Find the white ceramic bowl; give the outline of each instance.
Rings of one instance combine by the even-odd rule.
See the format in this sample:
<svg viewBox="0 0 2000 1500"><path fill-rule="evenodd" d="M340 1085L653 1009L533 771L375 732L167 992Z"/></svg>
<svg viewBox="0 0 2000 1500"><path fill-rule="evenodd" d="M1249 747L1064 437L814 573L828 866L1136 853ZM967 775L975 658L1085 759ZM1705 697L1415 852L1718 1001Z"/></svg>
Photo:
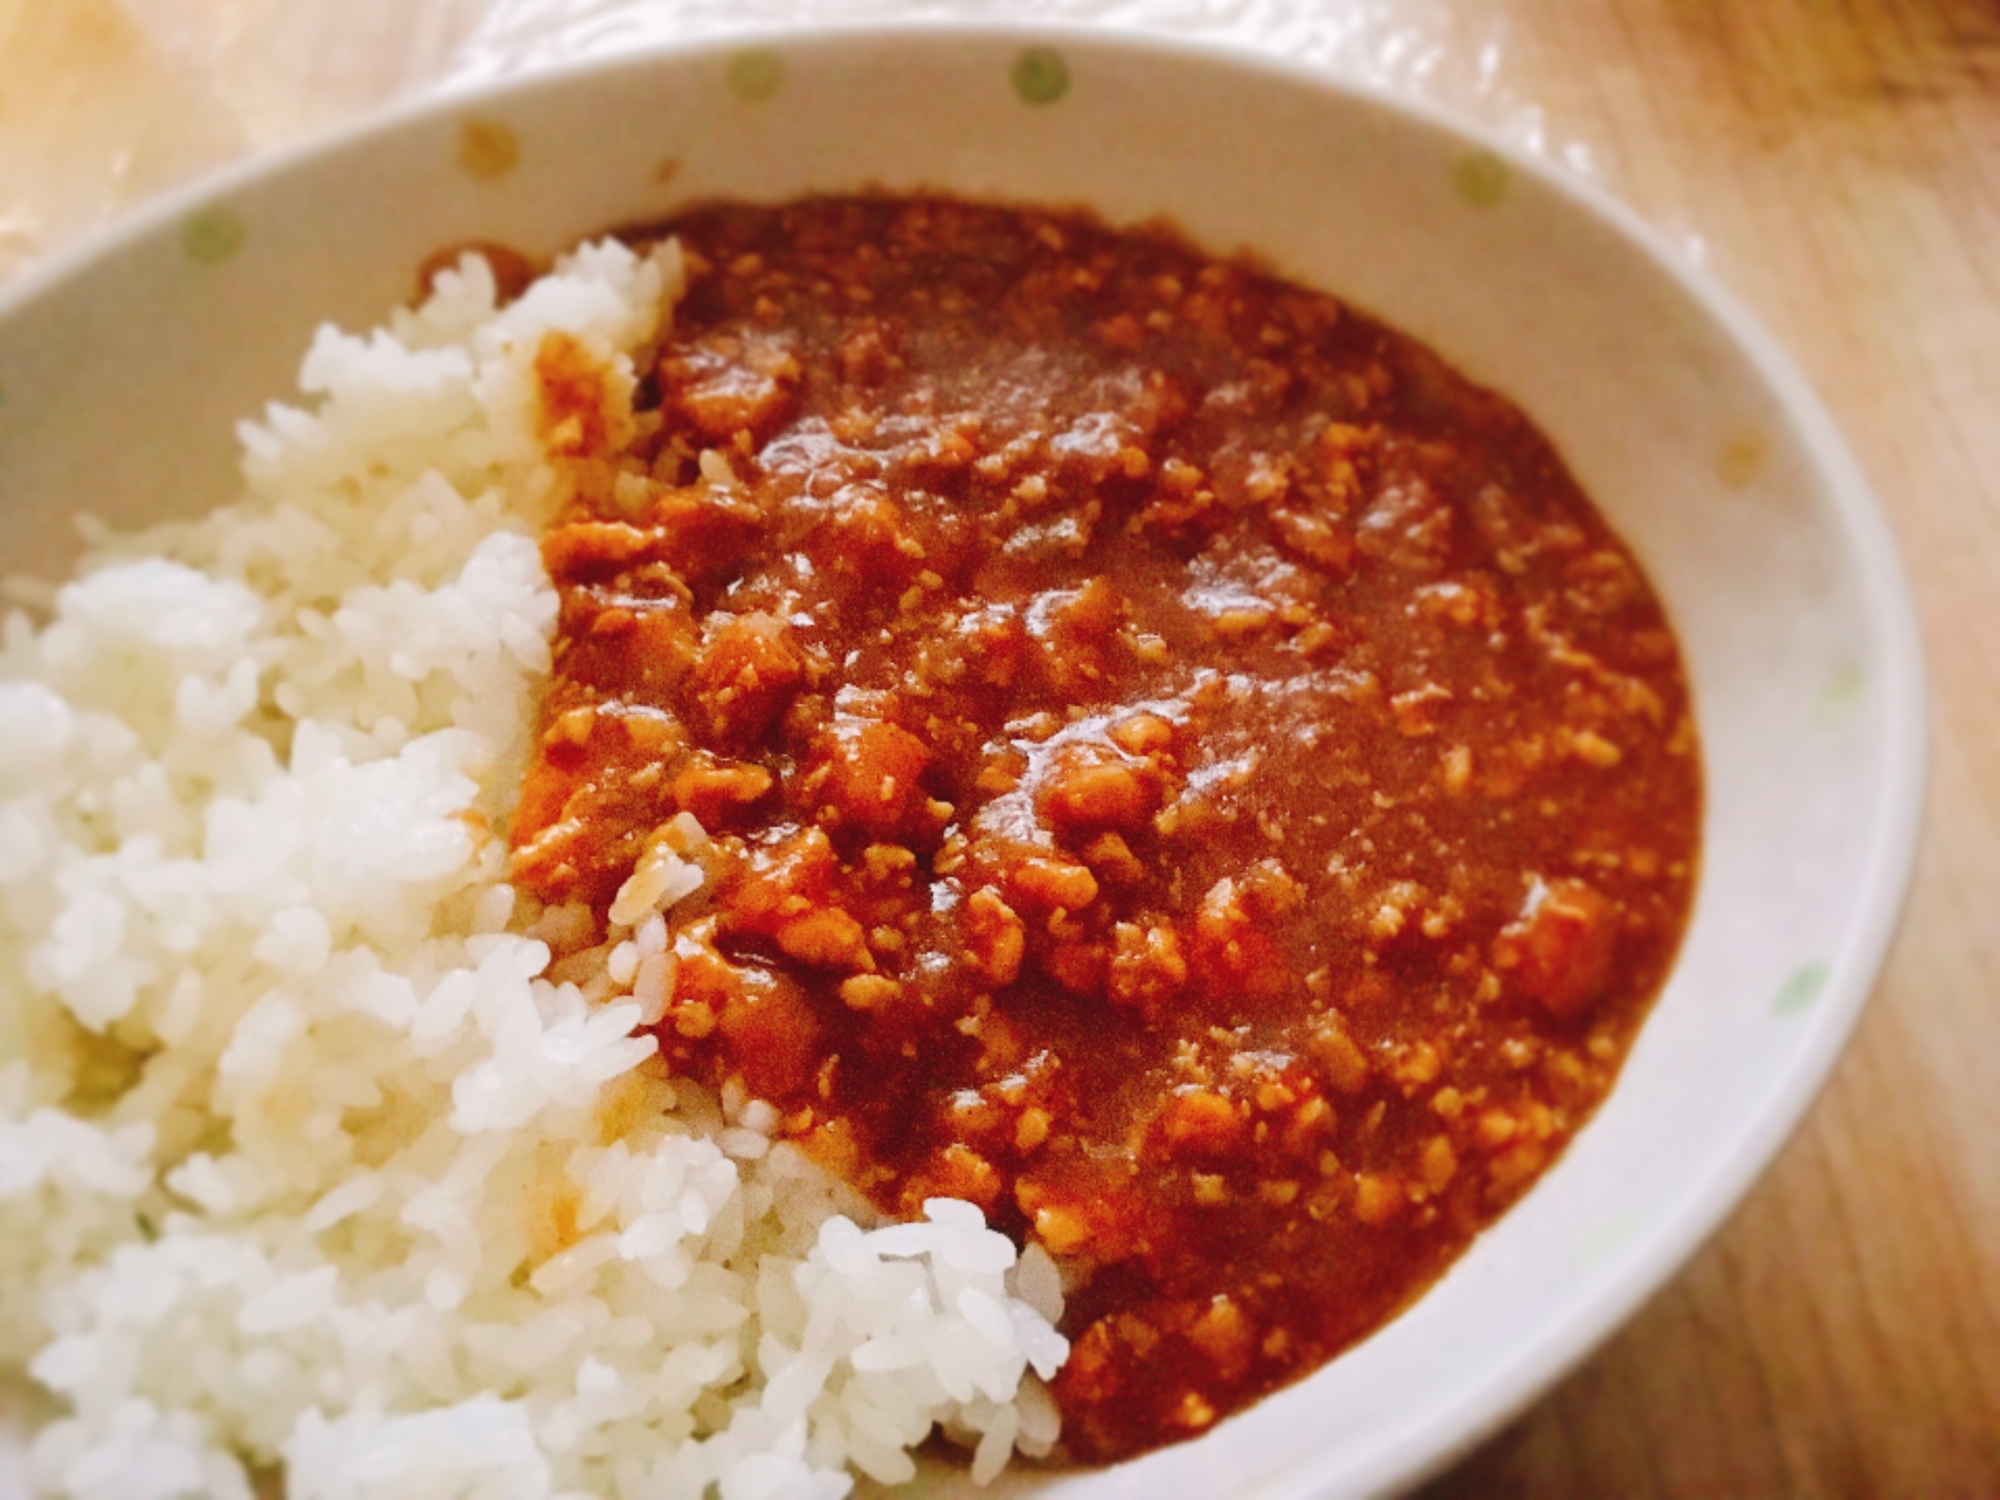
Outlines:
<svg viewBox="0 0 2000 1500"><path fill-rule="evenodd" d="M10 570L56 571L72 555L71 510L126 524L206 505L230 490L234 420L282 391L315 323L370 324L414 289L416 265L440 245L481 237L540 252L716 194L770 199L875 185L1092 207L1117 223L1165 217L1218 253L1242 248L1405 329L1526 408L1645 564L1681 636L1705 744L1705 862L1695 914L1675 971L1610 1100L1558 1165L1412 1309L1328 1367L1189 1443L1101 1473L1012 1475L1001 1490L1090 1497L1353 1495L1394 1488L1436 1467L1535 1397L1636 1309L1712 1232L1770 1160L1826 1075L1872 987L1909 871L1923 776L1924 705L1913 615L1887 530L1841 440L1799 377L1746 316L1613 202L1411 104L1266 61L1097 31L925 28L823 31L633 57L427 105L158 204L75 256L15 283L0 298L0 546Z"/></svg>

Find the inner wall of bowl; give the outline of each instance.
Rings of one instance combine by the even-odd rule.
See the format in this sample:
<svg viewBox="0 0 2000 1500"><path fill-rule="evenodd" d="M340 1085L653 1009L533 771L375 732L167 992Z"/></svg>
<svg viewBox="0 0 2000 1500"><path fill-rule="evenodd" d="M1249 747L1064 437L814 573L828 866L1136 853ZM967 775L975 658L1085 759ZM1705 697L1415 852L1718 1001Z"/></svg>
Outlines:
<svg viewBox="0 0 2000 1500"><path fill-rule="evenodd" d="M934 34L699 52L535 85L504 99L475 100L327 149L290 175L249 175L163 213L88 266L0 316L0 535L10 570L58 570L74 551L63 518L79 507L123 525L204 508L231 488L232 423L282 391L315 323L368 324L413 289L416 265L440 245L487 238L546 253L597 227L646 220L701 198L919 186L1095 208L1117 222L1167 217L1212 251L1251 247L1283 272L1334 291L1429 342L1472 377L1507 392L1539 422L1646 565L1682 635L1704 735L1708 793L1704 882L1682 961L1611 1102L1563 1162L1416 1308L1345 1358L1192 1444L1099 1475L1011 1477L1002 1487L1109 1495L1346 1492L1406 1471L1550 1370L1638 1274L1657 1274L1659 1251L1840 1017L1817 1008L1865 897L1887 779L1880 626L1859 591L1855 534L1792 412L1730 334L1648 256L1569 197L1489 152L1372 100L1167 49Z"/></svg>

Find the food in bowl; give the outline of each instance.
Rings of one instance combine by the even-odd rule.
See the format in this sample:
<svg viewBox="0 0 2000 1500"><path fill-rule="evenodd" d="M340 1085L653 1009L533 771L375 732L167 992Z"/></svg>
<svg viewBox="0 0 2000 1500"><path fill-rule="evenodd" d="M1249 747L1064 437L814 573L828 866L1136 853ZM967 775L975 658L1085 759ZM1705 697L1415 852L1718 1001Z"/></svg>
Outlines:
<svg viewBox="0 0 2000 1500"><path fill-rule="evenodd" d="M541 733L513 825L513 876L540 898L627 922L698 840L706 894L674 908L664 959L676 976L659 1035L669 1067L774 1103L787 1135L894 1216L952 1196L1066 1267L1073 1355L1055 1384L1070 1453L1109 1460L1188 1435L1361 1337L1417 1292L1544 1168L1602 1096L1674 954L1693 888L1700 796L1694 733L1674 640L1639 570L1522 415L1415 344L1323 296L1152 234L1118 234L1088 219L919 197L708 208L665 226L691 267L688 295L631 411L565 346L543 351L546 417L575 495L542 547L562 604Z"/></svg>
<svg viewBox="0 0 2000 1500"><path fill-rule="evenodd" d="M370 343L323 335L303 374L323 405L246 430L253 502L207 523L124 543L7 644L37 840L16 882L40 894L10 957L33 995L16 1058L49 1142L85 1143L81 1179L51 1144L30 1162L69 1230L28 1253L58 1312L8 1350L79 1409L37 1443L50 1473L102 1462L112 1406L150 1401L142 1436L227 1474L231 1451L289 1463L297 1486L365 1451L377 1465L538 1465L554 1486L785 1482L834 1493L841 1464L893 1481L935 1423L971 1438L980 1475L1056 1440L1051 1375L1070 1454L1113 1459L1191 1434L1351 1344L1418 1293L1555 1156L1608 1088L1685 924L1697 853L1700 769L1676 648L1643 576L1524 417L1414 344L1319 293L1079 216L881 196L696 211L636 244L590 246L503 309L477 256ZM170 1362L205 1348L191 1387Z"/></svg>
<svg viewBox="0 0 2000 1500"><path fill-rule="evenodd" d="M1052 1373L1064 1354L1055 1268L941 1200L924 1223L885 1226L785 1139L770 1105L658 1071L645 1006L575 960L575 911L539 907L509 882L505 833L530 747L558 606L538 553L560 487L537 433L536 351L560 337L619 371L651 343L679 284L674 257L605 244L584 247L503 308L486 262L471 258L424 303L364 337L323 330L300 369L306 401L243 426L245 494L208 518L123 537L99 533L81 575L8 616L0 645L0 1140L0 1359L56 1403L31 1442L32 1481L48 1494L289 1495L844 1494L851 1470L892 1482L911 1476L910 1448L941 1424L973 1448L979 1474L1054 1442L1057 1413L1029 1369Z"/></svg>

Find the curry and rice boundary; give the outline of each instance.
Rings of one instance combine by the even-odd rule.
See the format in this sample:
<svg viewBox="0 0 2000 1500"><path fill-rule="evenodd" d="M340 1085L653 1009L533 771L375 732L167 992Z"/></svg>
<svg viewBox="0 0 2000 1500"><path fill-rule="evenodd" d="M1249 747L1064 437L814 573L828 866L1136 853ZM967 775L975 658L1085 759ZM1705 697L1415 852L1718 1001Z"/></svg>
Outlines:
<svg viewBox="0 0 2000 1500"><path fill-rule="evenodd" d="M1056 1414L1038 1379L1062 1359L1060 1284L1045 1256L1017 1254L964 1206L938 1202L925 1222L870 1231L864 1207L776 1135L768 1106L656 1076L642 1000L600 973L587 988L547 974L549 945L577 915L516 897L501 839L524 759L557 606L535 546L556 495L537 435L533 353L558 328L627 377L681 290L675 255L587 245L504 309L477 257L371 335L319 334L300 371L303 400L243 426L245 493L205 521L104 537L42 623L11 614L0 647L0 1359L38 1385L49 1413L31 1445L33 1482L46 1493L247 1497L277 1472L293 1497L632 1495L837 1497L854 1471L895 1483L913 1472L907 1450L940 1426L971 1448L979 1475L1056 1440Z"/></svg>

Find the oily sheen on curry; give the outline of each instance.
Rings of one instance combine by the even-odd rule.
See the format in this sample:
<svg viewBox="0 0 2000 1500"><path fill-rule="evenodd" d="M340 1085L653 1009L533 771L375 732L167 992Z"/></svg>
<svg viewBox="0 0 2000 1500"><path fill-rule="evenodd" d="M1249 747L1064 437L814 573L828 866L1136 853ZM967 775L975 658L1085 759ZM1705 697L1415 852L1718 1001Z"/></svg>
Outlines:
<svg viewBox="0 0 2000 1500"><path fill-rule="evenodd" d="M698 861L707 886L669 912L673 976L659 1066L770 1100L788 1136L896 1216L954 1196L1063 1263L1073 1352L1055 1385L1071 1455L1106 1461L1189 1436L1360 1339L1420 1292L1551 1163L1606 1093L1681 938L1697 870L1700 761L1676 644L1643 574L1524 415L1417 344L1320 293L1196 252L1166 233L1118 233L1084 217L923 198L867 197L699 209L671 222L691 278L670 333L628 401L579 343L552 334L536 358L543 437L575 493L541 549L562 601L554 672L512 830L513 879L547 904L586 903L602 921L668 863Z"/></svg>

